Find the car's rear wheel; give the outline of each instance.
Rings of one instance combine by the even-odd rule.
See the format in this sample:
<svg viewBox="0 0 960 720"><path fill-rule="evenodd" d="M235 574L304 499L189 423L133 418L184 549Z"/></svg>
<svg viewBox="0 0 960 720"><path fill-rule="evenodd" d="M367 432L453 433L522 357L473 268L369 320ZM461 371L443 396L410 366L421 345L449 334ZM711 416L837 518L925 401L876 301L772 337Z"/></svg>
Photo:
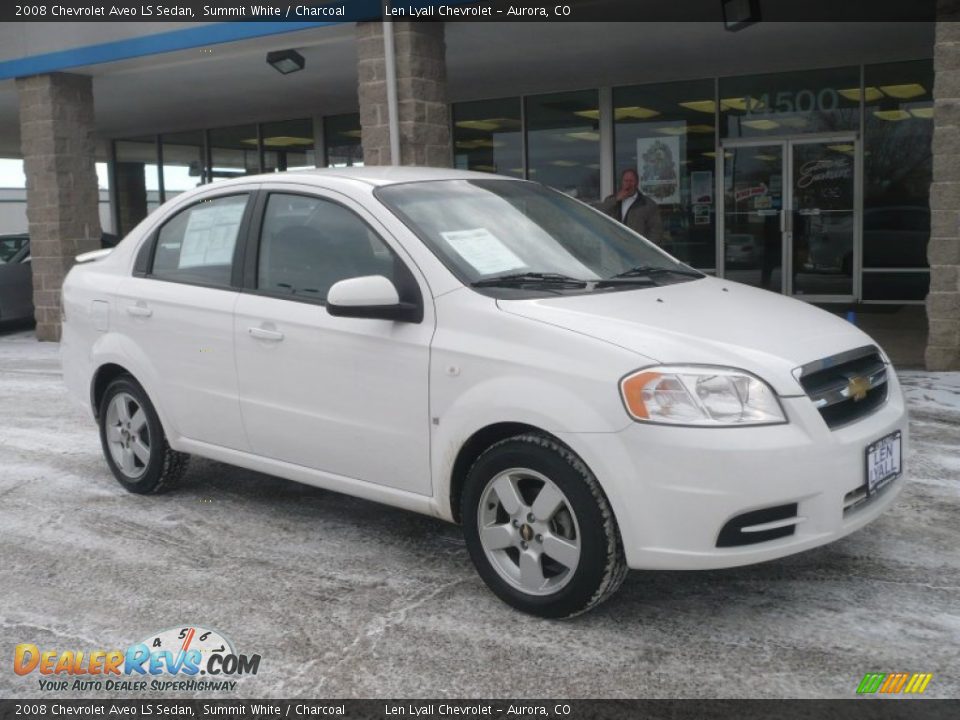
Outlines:
<svg viewBox="0 0 960 720"><path fill-rule="evenodd" d="M627 570L620 537L611 508L595 477L581 460L566 447L550 437L532 434L503 440L482 453L468 473L462 503L462 517L468 549L480 575L495 594L517 609L543 617L558 618L580 614L608 598L621 585Z"/></svg>
<svg viewBox="0 0 960 720"><path fill-rule="evenodd" d="M127 491L139 494L158 493L170 488L181 478L187 467L189 455L172 450L167 441L157 413L142 387L131 376L121 376L110 383L102 397L99 410L100 436L105 458L115 477Z"/></svg>

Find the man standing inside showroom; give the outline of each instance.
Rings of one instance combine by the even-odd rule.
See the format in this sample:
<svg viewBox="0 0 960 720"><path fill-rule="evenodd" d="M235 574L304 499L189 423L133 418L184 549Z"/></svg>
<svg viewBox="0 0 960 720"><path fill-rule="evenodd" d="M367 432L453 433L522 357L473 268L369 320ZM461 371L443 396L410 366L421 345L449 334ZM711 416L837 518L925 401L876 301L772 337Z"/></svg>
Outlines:
<svg viewBox="0 0 960 720"><path fill-rule="evenodd" d="M657 245L662 245L662 224L657 203L638 190L639 180L637 171L631 167L622 172L619 192L608 197L600 204L599 209Z"/></svg>

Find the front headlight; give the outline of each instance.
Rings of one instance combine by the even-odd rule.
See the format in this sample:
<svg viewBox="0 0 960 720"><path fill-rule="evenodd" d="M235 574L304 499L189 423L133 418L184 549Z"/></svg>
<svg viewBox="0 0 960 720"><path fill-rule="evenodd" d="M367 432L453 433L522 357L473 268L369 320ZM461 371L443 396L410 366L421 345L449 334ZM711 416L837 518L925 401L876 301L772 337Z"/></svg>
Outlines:
<svg viewBox="0 0 960 720"><path fill-rule="evenodd" d="M706 366L660 366L636 371L620 381L620 390L626 408L633 419L645 422L711 427L779 424L787 421L776 395L768 384L747 372L731 368Z"/></svg>

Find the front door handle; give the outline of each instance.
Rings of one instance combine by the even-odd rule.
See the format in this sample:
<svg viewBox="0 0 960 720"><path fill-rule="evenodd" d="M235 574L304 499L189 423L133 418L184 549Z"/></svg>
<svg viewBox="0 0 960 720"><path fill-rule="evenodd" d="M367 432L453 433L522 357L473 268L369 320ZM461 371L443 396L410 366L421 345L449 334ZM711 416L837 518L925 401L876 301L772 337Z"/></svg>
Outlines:
<svg viewBox="0 0 960 720"><path fill-rule="evenodd" d="M281 331L270 330L259 327L249 327L248 331L251 337L259 339L274 341L281 341L284 339L284 335Z"/></svg>
<svg viewBox="0 0 960 720"><path fill-rule="evenodd" d="M131 305L127 306L127 313L133 316L144 317L152 317L153 311L144 304Z"/></svg>

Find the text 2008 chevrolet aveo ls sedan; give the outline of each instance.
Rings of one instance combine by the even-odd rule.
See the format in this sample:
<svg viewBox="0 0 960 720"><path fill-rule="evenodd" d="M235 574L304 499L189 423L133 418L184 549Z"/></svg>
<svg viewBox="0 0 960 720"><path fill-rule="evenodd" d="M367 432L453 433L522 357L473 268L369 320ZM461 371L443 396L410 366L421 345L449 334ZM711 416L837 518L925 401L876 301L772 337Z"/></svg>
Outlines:
<svg viewBox="0 0 960 720"><path fill-rule="evenodd" d="M551 618L589 610L616 590L629 568L696 569L742 565L789 555L842 537L878 517L898 495L907 435L905 408L897 378L884 353L855 326L804 303L698 273L599 212L538 184L468 172L405 168L368 168L252 177L222 182L182 194L148 217L111 254L73 267L64 284L62 357L66 384L98 420L105 459L121 485L136 493L154 493L175 483L194 454L462 523L471 558L491 590L514 607Z"/></svg>

